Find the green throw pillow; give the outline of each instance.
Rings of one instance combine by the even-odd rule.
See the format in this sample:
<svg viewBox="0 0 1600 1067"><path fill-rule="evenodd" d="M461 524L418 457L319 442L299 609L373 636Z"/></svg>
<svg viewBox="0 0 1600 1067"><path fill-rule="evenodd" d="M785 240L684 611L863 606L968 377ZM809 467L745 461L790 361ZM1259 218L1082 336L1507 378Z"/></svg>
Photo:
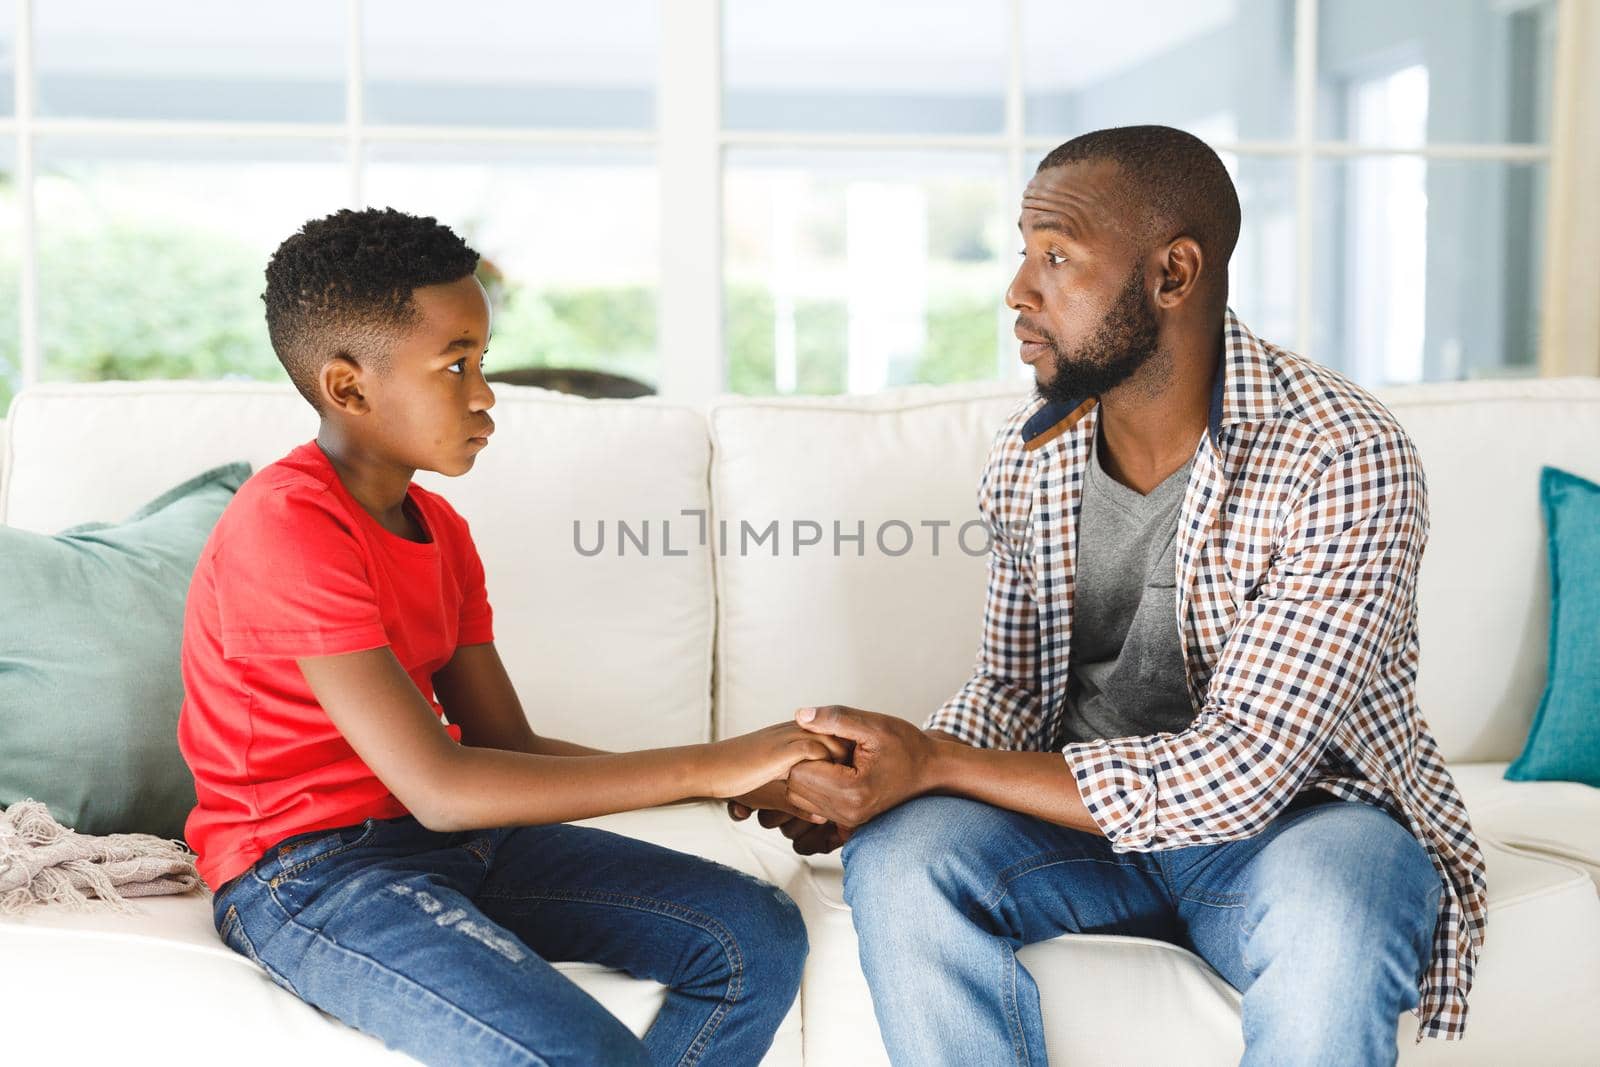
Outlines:
<svg viewBox="0 0 1600 1067"><path fill-rule="evenodd" d="M120 524L90 524L50 536L0 527L0 808L27 797L46 803L59 822L85 833L142 832L177 839L196 800L193 779L177 748L176 727L183 696L179 658L186 591L201 549L224 508L251 473L249 464L237 463L210 470L162 495Z"/></svg>
<svg viewBox="0 0 1600 1067"><path fill-rule="evenodd" d="M1600 787L1600 485L1550 466L1541 472L1541 495L1547 530L1551 596L1552 600L1547 684L1522 755L1504 775L1509 780L1565 780Z"/></svg>

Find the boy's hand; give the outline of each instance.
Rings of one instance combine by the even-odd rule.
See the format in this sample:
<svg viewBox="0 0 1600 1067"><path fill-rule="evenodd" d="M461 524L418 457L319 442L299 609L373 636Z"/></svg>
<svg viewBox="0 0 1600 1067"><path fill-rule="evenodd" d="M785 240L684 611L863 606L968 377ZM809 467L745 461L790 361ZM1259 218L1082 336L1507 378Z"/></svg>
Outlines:
<svg viewBox="0 0 1600 1067"><path fill-rule="evenodd" d="M792 842L795 851L802 855L833 852L847 840L851 830L829 822L818 822L815 818L791 805L787 798L788 787L786 779L775 779L750 792L729 800L727 806L729 816L736 821L744 821L754 814L762 828L777 829ZM819 735L830 747L830 762L848 763L852 753L852 744L828 735Z"/></svg>
<svg viewBox="0 0 1600 1067"><path fill-rule="evenodd" d="M738 797L756 790L772 782L786 779L791 768L798 763L809 760L827 761L837 752L845 751L837 739L814 734L791 723L780 723L747 734L706 745L699 774L703 783L702 795L724 798Z"/></svg>
<svg viewBox="0 0 1600 1067"><path fill-rule="evenodd" d="M756 789L727 801L729 816L738 822L747 819L753 814L761 813L760 824L769 828L778 824L765 818L767 812L796 816L802 814L787 802L787 779L778 779L766 783Z"/></svg>

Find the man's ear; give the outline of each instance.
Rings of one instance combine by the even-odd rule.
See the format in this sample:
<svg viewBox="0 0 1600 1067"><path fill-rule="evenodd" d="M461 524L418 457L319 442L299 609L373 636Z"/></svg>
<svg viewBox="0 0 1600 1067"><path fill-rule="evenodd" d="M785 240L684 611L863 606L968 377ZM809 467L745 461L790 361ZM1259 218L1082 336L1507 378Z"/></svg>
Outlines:
<svg viewBox="0 0 1600 1067"><path fill-rule="evenodd" d="M340 351L324 364L319 374L319 385L325 411L337 410L349 415L365 414L371 408L364 394L362 367L346 352Z"/></svg>
<svg viewBox="0 0 1600 1067"><path fill-rule="evenodd" d="M1165 246L1156 271L1161 283L1155 295L1157 307L1168 310L1175 308L1191 297L1197 289L1204 264L1203 252L1197 241L1188 236L1179 236Z"/></svg>

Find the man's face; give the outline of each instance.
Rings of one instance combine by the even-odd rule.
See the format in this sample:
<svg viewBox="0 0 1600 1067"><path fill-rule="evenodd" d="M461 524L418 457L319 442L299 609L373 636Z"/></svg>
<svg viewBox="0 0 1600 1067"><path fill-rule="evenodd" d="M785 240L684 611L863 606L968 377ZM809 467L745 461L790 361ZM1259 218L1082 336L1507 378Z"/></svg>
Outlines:
<svg viewBox="0 0 1600 1067"><path fill-rule="evenodd" d="M454 476L470 470L495 426L487 412L496 400L481 371L490 328L490 309L486 293L475 277L469 276L453 282L417 288L412 294L419 315L390 345L387 369L375 374L364 374L362 389L372 407L360 431L387 455L408 466Z"/></svg>
<svg viewBox="0 0 1600 1067"><path fill-rule="evenodd" d="M1127 380L1157 354L1158 322L1152 309L1138 239L1127 216L1128 210L1117 197L1118 167L1108 163L1076 163L1037 173L1024 191L1019 225L1024 243L1023 260L1006 294L1007 305L1018 312L1015 330L1021 344L1021 359L1034 367L1039 394L1055 402L1101 395Z"/></svg>

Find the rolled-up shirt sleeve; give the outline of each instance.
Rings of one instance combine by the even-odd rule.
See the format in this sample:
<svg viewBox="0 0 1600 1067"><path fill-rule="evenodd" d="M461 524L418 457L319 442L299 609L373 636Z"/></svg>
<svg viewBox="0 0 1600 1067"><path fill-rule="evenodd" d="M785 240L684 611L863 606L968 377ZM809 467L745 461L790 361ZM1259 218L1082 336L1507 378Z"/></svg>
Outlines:
<svg viewBox="0 0 1600 1067"><path fill-rule="evenodd" d="M1258 833L1292 799L1316 766L1349 709L1370 685L1378 666L1414 623L1416 578L1428 531L1426 488L1421 465L1410 439L1394 430L1375 435L1339 454L1330 452L1284 520L1267 576L1241 608L1208 684L1205 704L1184 731L1068 744L1062 749L1089 813L1118 852L1158 850L1246 838Z"/></svg>

